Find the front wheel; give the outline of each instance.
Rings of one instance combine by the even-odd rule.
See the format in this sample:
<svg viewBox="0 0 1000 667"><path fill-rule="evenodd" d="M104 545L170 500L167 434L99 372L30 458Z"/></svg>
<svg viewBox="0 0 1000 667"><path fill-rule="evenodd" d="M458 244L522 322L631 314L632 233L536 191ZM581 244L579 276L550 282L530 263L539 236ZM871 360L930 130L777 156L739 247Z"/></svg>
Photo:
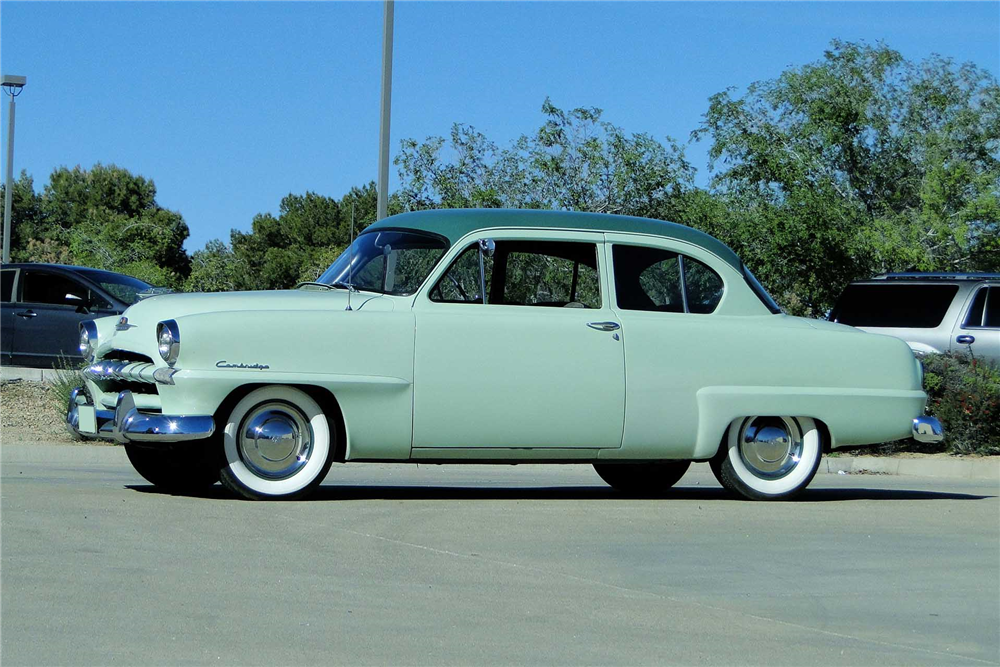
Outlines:
<svg viewBox="0 0 1000 667"><path fill-rule="evenodd" d="M288 499L305 496L316 488L326 476L332 462L333 442L329 423L321 407L307 393L292 387L275 385L255 389L237 403L228 417L222 436L225 461L220 474L223 485L232 492L250 499Z"/></svg>
<svg viewBox="0 0 1000 667"><path fill-rule="evenodd" d="M169 492L178 493L186 493L195 492L211 486L219 481L219 472L215 452L208 441L196 443L151 447L128 443L124 445L127 457L134 468L142 477L157 487Z"/></svg>
<svg viewBox="0 0 1000 667"><path fill-rule="evenodd" d="M711 467L720 484L727 489L751 500L774 500L791 498L806 487L817 472L822 454L822 434L813 419L800 417L752 416L735 420L730 424L724 444L719 453L711 462Z"/></svg>
<svg viewBox="0 0 1000 667"><path fill-rule="evenodd" d="M633 464L629 463L615 464L593 464L595 471L603 480L617 491L632 495L658 495L664 493L680 480L690 466L690 461L668 461Z"/></svg>

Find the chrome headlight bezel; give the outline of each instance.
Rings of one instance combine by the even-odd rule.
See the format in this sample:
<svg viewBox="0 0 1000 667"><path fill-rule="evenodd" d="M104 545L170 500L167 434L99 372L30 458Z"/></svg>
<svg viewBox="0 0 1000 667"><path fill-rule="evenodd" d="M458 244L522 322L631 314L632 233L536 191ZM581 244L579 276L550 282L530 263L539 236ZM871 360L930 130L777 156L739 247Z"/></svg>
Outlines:
<svg viewBox="0 0 1000 667"><path fill-rule="evenodd" d="M175 320L166 320L158 323L156 330L156 339L158 352L163 360L172 368L179 357L180 339L178 326Z"/></svg>
<svg viewBox="0 0 1000 667"><path fill-rule="evenodd" d="M98 330L94 320L87 320L81 322L79 326L79 338L78 351L88 362L93 362L98 343Z"/></svg>

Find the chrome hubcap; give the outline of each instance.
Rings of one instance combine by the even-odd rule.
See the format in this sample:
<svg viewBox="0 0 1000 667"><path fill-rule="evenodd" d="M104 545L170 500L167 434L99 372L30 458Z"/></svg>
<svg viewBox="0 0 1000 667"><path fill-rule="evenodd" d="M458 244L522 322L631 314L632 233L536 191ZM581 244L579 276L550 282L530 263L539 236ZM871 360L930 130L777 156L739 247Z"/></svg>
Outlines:
<svg viewBox="0 0 1000 667"><path fill-rule="evenodd" d="M803 440L797 424L792 420L780 417L755 417L744 421L739 437L739 450L742 461L752 473L761 478L776 479L785 476L794 469L801 459L803 448Z"/></svg>
<svg viewBox="0 0 1000 667"><path fill-rule="evenodd" d="M239 453L244 464L253 472L259 476L271 479L283 479L293 475L306 465L312 452L312 430L306 417L294 406L283 402L267 402L256 407L246 416L239 434Z"/></svg>

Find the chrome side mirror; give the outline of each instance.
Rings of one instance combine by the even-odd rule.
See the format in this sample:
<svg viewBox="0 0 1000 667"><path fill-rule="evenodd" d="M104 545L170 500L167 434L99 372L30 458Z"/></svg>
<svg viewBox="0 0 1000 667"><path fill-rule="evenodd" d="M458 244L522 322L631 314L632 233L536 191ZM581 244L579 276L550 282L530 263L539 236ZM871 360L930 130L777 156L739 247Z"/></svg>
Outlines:
<svg viewBox="0 0 1000 667"><path fill-rule="evenodd" d="M484 258L493 256L495 252L495 243L493 239L478 239L479 253L481 297L484 306L487 302L485 274L485 265Z"/></svg>

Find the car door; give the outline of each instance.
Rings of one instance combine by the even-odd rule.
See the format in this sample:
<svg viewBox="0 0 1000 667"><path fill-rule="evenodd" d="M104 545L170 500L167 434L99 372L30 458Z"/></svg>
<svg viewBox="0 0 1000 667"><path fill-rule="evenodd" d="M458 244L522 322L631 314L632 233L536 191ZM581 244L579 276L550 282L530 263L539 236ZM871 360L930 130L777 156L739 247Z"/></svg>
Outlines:
<svg viewBox="0 0 1000 667"><path fill-rule="evenodd" d="M974 290L964 316L954 330L951 343L952 352L970 352L976 357L1000 363L1000 285L985 284Z"/></svg>
<svg viewBox="0 0 1000 667"><path fill-rule="evenodd" d="M725 285L717 271L710 266L713 261L703 250L664 239L607 234L608 246L606 253L611 261L614 308L622 327L622 336L625 346L627 383L625 428L622 451L624 456L640 458L681 458L690 456L697 438L698 414L697 391L707 382L715 381L708 374L719 367L720 341L715 340L724 328L713 313L722 301Z"/></svg>
<svg viewBox="0 0 1000 667"><path fill-rule="evenodd" d="M483 259L488 299L483 304L478 242L474 239L458 246L415 299L414 448L620 448L624 416L624 354L614 315L608 305L601 234L512 230L494 233L495 254Z"/></svg>
<svg viewBox="0 0 1000 667"><path fill-rule="evenodd" d="M7 364L12 364L12 348L14 333L15 309L17 305L14 300L18 268L5 268L0 271L0 363Z"/></svg>
<svg viewBox="0 0 1000 667"><path fill-rule="evenodd" d="M16 365L46 368L59 366L63 359L74 364L83 361L78 351L79 325L81 321L99 316L87 308L92 302L91 289L81 281L75 279L64 273L43 269L26 268L21 270L18 282L19 302L14 310L14 331L12 349L12 362Z"/></svg>

